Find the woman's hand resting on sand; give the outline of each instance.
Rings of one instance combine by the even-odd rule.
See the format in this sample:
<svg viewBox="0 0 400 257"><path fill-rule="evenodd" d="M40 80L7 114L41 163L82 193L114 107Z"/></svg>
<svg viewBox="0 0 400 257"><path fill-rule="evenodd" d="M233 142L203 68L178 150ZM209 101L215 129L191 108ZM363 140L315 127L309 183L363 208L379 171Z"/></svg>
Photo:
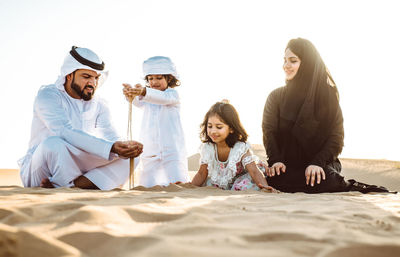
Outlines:
<svg viewBox="0 0 400 257"><path fill-rule="evenodd" d="M284 173L286 172L286 168L285 164L281 162L277 162L272 165L272 167L266 169L266 173L268 177L272 177L276 175L281 175L279 174Z"/></svg>
<svg viewBox="0 0 400 257"><path fill-rule="evenodd" d="M306 185L309 185L313 187L315 182L320 185L321 179L324 180L326 179L324 170L320 167L315 165L309 165L306 169L305 171Z"/></svg>

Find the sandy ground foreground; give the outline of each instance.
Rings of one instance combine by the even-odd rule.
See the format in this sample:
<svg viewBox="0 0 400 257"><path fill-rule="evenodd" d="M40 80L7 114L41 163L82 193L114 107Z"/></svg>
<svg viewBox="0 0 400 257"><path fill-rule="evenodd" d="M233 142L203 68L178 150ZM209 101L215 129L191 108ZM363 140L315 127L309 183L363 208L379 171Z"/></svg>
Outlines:
<svg viewBox="0 0 400 257"><path fill-rule="evenodd" d="M213 188L195 188L189 185L172 185L166 188L156 187L148 189L138 187L133 190L95 191L63 188L58 189L22 188L17 172L0 170L0 256L126 256L315 256L336 257L359 256L367 257L378 256L400 256L400 194L361 194L356 192L310 195L301 193L291 194L275 194L255 191L239 192L225 191ZM399 162L362 160L343 160L346 178L355 178L361 181L385 186L392 190L400 191L400 167Z"/></svg>

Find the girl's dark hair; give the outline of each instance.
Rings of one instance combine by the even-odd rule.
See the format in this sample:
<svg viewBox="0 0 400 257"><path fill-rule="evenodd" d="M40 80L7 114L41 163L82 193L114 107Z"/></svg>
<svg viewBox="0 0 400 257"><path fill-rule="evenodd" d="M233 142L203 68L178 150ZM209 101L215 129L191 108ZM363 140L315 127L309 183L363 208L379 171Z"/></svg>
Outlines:
<svg viewBox="0 0 400 257"><path fill-rule="evenodd" d="M173 88L181 85L181 82L174 76L170 74L162 74L162 76L166 79L168 87ZM145 77L145 81L148 82L148 76L150 75L146 75Z"/></svg>
<svg viewBox="0 0 400 257"><path fill-rule="evenodd" d="M209 117L216 115L221 121L229 126L234 132L229 134L225 141L231 149L237 141L245 142L247 141L248 135L241 123L237 112L235 108L231 104L222 102L217 102L212 106L206 114L202 123L200 126L201 131L200 134L200 138L203 143L209 142L214 143L207 133L207 129L208 121Z"/></svg>

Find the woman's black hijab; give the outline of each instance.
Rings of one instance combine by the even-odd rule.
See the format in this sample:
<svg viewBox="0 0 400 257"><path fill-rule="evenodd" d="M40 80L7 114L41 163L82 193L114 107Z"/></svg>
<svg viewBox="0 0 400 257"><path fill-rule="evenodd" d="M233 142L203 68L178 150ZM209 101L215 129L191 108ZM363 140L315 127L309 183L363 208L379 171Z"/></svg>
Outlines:
<svg viewBox="0 0 400 257"><path fill-rule="evenodd" d="M339 104L338 99L338 92L336 86L316 48L310 41L300 38L289 40L289 42L286 49L290 49L301 61L300 66L295 77L291 80L286 82L286 93L282 105L280 115L281 119L285 120L291 127L291 132L304 147L310 146L320 148L331 131L338 109Z"/></svg>

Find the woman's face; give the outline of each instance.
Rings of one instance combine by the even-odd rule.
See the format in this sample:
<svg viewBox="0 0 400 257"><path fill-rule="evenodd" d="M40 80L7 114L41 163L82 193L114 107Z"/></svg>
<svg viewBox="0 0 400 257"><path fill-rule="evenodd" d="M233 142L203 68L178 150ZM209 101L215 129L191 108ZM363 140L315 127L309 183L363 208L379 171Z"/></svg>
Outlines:
<svg viewBox="0 0 400 257"><path fill-rule="evenodd" d="M296 56L288 47L285 52L283 68L286 76L286 80L288 81L293 79L295 76L296 75L301 63L301 61L298 56Z"/></svg>

